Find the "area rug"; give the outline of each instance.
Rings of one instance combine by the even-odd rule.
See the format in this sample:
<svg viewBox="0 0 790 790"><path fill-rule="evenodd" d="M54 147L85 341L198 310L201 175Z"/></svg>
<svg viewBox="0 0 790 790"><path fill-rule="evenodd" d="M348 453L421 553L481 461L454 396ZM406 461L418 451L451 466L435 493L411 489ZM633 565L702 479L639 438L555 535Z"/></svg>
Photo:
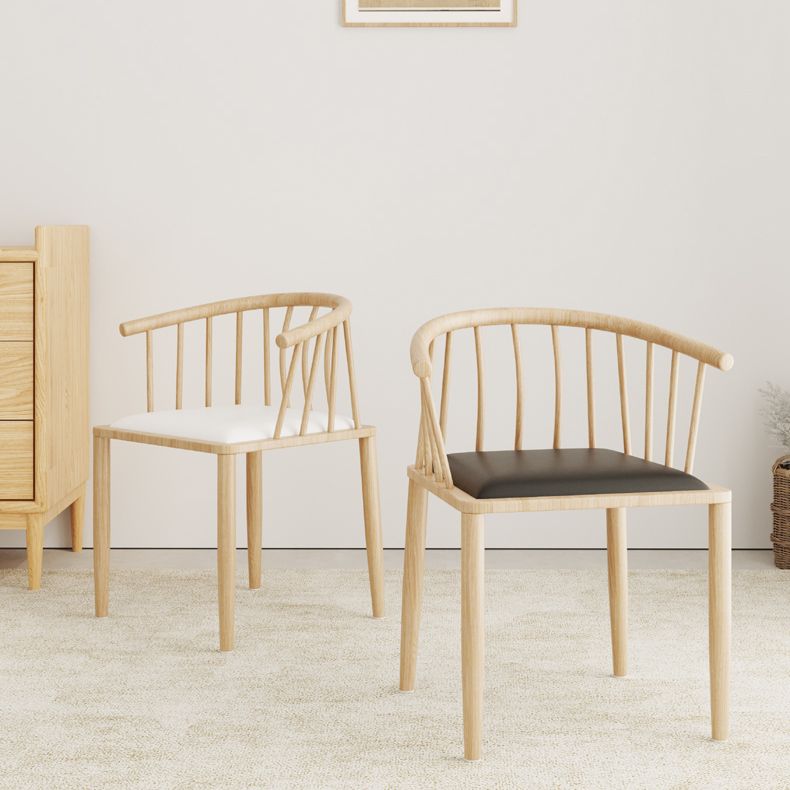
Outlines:
<svg viewBox="0 0 790 790"><path fill-rule="evenodd" d="M89 572L46 572L41 592L28 593L22 571L7 571L0 578L0 788L619 788L790 788L790 574L770 571L741 571L734 574L733 737L724 744L709 740L706 577L699 572L639 571L631 573L630 677L611 678L606 575L597 571L497 570L486 573L487 661L484 760L470 764L462 760L459 646L459 574L449 571L427 572L416 693L398 693L400 573L389 573L386 582L387 619L371 620L366 574L357 571L265 570L262 590L248 591L238 579L235 652L223 655L217 651L216 586L212 572L115 570L111 578L111 617L95 620Z"/></svg>

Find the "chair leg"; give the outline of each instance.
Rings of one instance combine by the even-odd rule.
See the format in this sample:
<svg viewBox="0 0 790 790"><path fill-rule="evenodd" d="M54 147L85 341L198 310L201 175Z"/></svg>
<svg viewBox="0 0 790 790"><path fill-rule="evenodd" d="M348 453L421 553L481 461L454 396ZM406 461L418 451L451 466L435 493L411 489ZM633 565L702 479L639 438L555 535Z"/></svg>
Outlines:
<svg viewBox="0 0 790 790"><path fill-rule="evenodd" d="M415 687L416 666L420 624L426 536L427 490L413 481L409 479L403 579L400 660L400 691L413 691Z"/></svg>
<svg viewBox="0 0 790 790"><path fill-rule="evenodd" d="M613 676L620 677L627 675L627 642L628 608L627 547L626 512L625 508L611 508L606 510L607 520L607 549L609 596L613 664Z"/></svg>
<svg viewBox="0 0 790 790"><path fill-rule="evenodd" d="M482 748L483 698L484 682L484 519L482 515L462 514L461 605L462 640L462 673L464 728L464 755L466 760L477 760L481 758Z"/></svg>
<svg viewBox="0 0 790 790"><path fill-rule="evenodd" d="M110 492L111 484L110 461L110 440L102 437L94 437L93 517L93 549L95 600L95 612L97 617L105 617L108 613L109 587L110 518Z"/></svg>
<svg viewBox="0 0 790 790"><path fill-rule="evenodd" d="M26 522L26 540L28 575L28 585L30 590L40 590L43 562L43 523L41 517L37 514L28 516Z"/></svg>
<svg viewBox="0 0 790 790"><path fill-rule="evenodd" d="M713 740L726 740L729 735L730 701L731 588L731 502L709 505L709 652L711 699L712 735Z"/></svg>
<svg viewBox="0 0 790 790"><path fill-rule="evenodd" d="M375 435L359 439L365 535L373 618L384 617L384 585L383 554L380 515L380 505Z"/></svg>
<svg viewBox="0 0 790 790"><path fill-rule="evenodd" d="M70 506L71 534L72 552L81 552L83 547L84 515L85 517L85 492L83 487L82 493Z"/></svg>
<svg viewBox="0 0 790 790"><path fill-rule="evenodd" d="M235 523L235 455L218 455L217 518L218 552L218 586L220 651L229 651L233 649L234 643L235 564L236 540Z"/></svg>
<svg viewBox="0 0 790 790"><path fill-rule="evenodd" d="M249 589L258 589L261 585L262 516L262 451L246 453L246 504L247 526L249 585Z"/></svg>

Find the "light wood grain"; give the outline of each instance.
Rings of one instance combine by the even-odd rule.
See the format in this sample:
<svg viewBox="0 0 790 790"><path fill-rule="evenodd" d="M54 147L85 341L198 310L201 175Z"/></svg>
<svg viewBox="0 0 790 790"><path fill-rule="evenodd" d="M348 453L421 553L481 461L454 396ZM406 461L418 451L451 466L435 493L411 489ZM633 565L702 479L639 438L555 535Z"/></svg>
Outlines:
<svg viewBox="0 0 790 790"><path fill-rule="evenodd" d="M521 352L517 325L511 324L511 331L513 346L515 366L516 392L516 408L514 438L514 450L522 450L523 428L523 378L522 371Z"/></svg>
<svg viewBox="0 0 790 790"><path fill-rule="evenodd" d="M440 406L440 428L443 438L446 438L446 430L449 407L449 394L451 367L452 337L452 333L448 332L445 337L442 384Z"/></svg>
<svg viewBox="0 0 790 790"><path fill-rule="evenodd" d="M263 308L263 358L264 380L264 402L266 406L271 405L271 375L270 346L271 342L270 337L270 308Z"/></svg>
<svg viewBox="0 0 790 790"><path fill-rule="evenodd" d="M562 398L562 387L561 364L560 347L558 327L552 324L551 330L554 367L554 423L553 448L558 450L561 446L561 420Z"/></svg>
<svg viewBox="0 0 790 790"><path fill-rule="evenodd" d="M38 258L38 252L35 247L27 246L5 246L0 246L0 262L35 262Z"/></svg>
<svg viewBox="0 0 790 790"><path fill-rule="evenodd" d="M628 587L627 550L626 513L625 508L613 508L606 511L607 529L607 557L613 672L617 678L627 675Z"/></svg>
<svg viewBox="0 0 790 790"><path fill-rule="evenodd" d="M27 517L26 536L26 550L28 570L28 586L30 590L40 590L43 565L43 521L40 514L32 514Z"/></svg>
<svg viewBox="0 0 790 790"><path fill-rule="evenodd" d="M361 475L366 548L373 618L383 617L385 608L384 593L383 551L380 514L380 499L375 435L359 439Z"/></svg>
<svg viewBox="0 0 790 790"><path fill-rule="evenodd" d="M594 386L593 352L592 343L592 330L589 328L585 328L585 341L586 375L587 409L588 435L588 446L592 449L596 447L595 428L595 409Z"/></svg>
<svg viewBox="0 0 790 790"><path fill-rule="evenodd" d="M242 396L243 348L243 312L240 311L236 313L236 340L235 363L235 384L234 391L235 399L234 401L237 405L241 403Z"/></svg>
<svg viewBox="0 0 790 790"><path fill-rule="evenodd" d="M678 370L679 356L677 351L673 351L671 361L668 402L667 419L667 425L665 445L665 466L672 466L674 453L674 443L677 403Z"/></svg>
<svg viewBox="0 0 790 790"><path fill-rule="evenodd" d="M350 321L347 317L343 324L344 342L346 353L347 370L353 421L355 428L359 428L361 424L360 420L356 384L350 326Z"/></svg>
<svg viewBox="0 0 790 790"><path fill-rule="evenodd" d="M690 475L693 471L700 417L704 384L705 371L705 367L704 363L699 363L696 377L688 439L684 471Z"/></svg>
<svg viewBox="0 0 790 790"><path fill-rule="evenodd" d="M262 518L262 451L246 453L246 506L247 528L249 589L259 589L261 585Z"/></svg>
<svg viewBox="0 0 790 790"><path fill-rule="evenodd" d="M477 377L477 410L476 433L475 449L479 452L484 449L484 431L485 427L484 422L485 407L484 390L484 375L482 345L479 327L475 326L474 331Z"/></svg>
<svg viewBox="0 0 790 790"><path fill-rule="evenodd" d="M85 496L83 487L83 493L73 501L70 507L70 524L72 548L72 552L81 552L83 547L83 538L85 514Z"/></svg>
<svg viewBox="0 0 790 790"><path fill-rule="evenodd" d="M413 691L415 686L416 670L422 600L426 535L427 490L411 479L408 488L407 515L402 592L401 636L400 659L400 691Z"/></svg>
<svg viewBox="0 0 790 790"><path fill-rule="evenodd" d="M0 425L0 500L32 500L34 496L34 425L32 421L2 421Z"/></svg>
<svg viewBox="0 0 790 790"><path fill-rule="evenodd" d="M652 461L653 421L653 388L654 366L654 347L653 343L647 343L646 348L646 372L645 395L645 425L644 456L645 460Z"/></svg>
<svg viewBox="0 0 790 790"><path fill-rule="evenodd" d="M235 571L236 536L235 523L235 467L236 457L232 455L217 456L218 477L217 488L217 547L219 627L220 633L220 651L229 651L233 649L234 641Z"/></svg>
<svg viewBox="0 0 790 790"><path fill-rule="evenodd" d="M459 312L438 317L424 324L414 335L411 345L411 359L414 372L419 378L431 375L431 365L428 349L431 340L440 334L474 326L517 324L578 327L618 333L669 348L723 370L729 370L733 363L732 356L705 344L653 325L623 317L584 311L547 308L492 308Z"/></svg>
<svg viewBox="0 0 790 790"><path fill-rule="evenodd" d="M176 374L176 392L175 407L177 410L182 408L183 400L183 368L184 346L184 325L180 322L177 326L177 351Z"/></svg>
<svg viewBox="0 0 790 790"><path fill-rule="evenodd" d="M213 365L213 334L212 317L210 316L205 318L205 398L204 402L206 407L212 406Z"/></svg>
<svg viewBox="0 0 790 790"><path fill-rule="evenodd" d="M150 412L154 411L154 363L153 356L154 352L153 339L153 332L149 330L146 334L146 376L147 398L147 411Z"/></svg>
<svg viewBox="0 0 790 790"><path fill-rule="evenodd" d="M709 650L712 728L712 739L725 740L729 737L730 719L731 583L731 506L729 502L709 506Z"/></svg>
<svg viewBox="0 0 790 790"><path fill-rule="evenodd" d="M0 420L32 420L34 416L33 389L34 379L34 357L33 342L0 342Z"/></svg>
<svg viewBox="0 0 790 790"><path fill-rule="evenodd" d="M616 340L619 387L623 444L623 451L626 455L631 453L631 446L628 391L623 345L623 338L621 334L616 334Z"/></svg>
<svg viewBox="0 0 790 790"><path fill-rule="evenodd" d="M0 341L32 341L34 337L34 264L30 262L0 262L0 304L3 308L0 312Z"/></svg>
<svg viewBox="0 0 790 790"><path fill-rule="evenodd" d="M95 612L97 617L105 617L108 613L109 591L110 513L111 472L110 467L110 439L95 435L93 454L94 471L93 480L93 551L95 598Z"/></svg>
<svg viewBox="0 0 790 790"><path fill-rule="evenodd" d="M461 523L461 636L462 678L464 723L464 755L466 760L479 760L482 755L482 733L485 649L484 618L484 519L478 515L462 514Z"/></svg>

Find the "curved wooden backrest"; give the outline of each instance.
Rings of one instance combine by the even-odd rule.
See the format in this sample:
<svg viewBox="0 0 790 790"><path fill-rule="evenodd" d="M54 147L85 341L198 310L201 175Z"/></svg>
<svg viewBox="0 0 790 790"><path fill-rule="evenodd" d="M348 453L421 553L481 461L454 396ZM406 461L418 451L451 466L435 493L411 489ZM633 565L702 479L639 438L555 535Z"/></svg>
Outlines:
<svg viewBox="0 0 790 790"><path fill-rule="evenodd" d="M424 324L414 335L411 345L411 361L414 372L420 380L421 398L421 414L416 466L430 476L451 488L452 482L445 447L452 342L455 331L472 328L474 336L477 376L477 400L476 451L484 448L484 377L481 327L510 325L515 365L516 406L514 448L522 449L524 414L522 364L518 326L523 325L541 325L550 327L554 362L554 449L561 447L562 389L561 355L558 327L574 327L585 331L587 420L588 447L596 447L592 335L595 330L615 335L623 444L623 452L631 455L632 449L625 357L623 347L624 336L646 342L644 454L646 460L652 460L653 423L654 347L660 346L671 350L671 361L664 464L672 467L677 406L678 368L679 355L684 355L698 361L684 469L689 474L693 469L706 365L727 371L734 365L732 356L707 345L647 323L601 313L545 308L493 308L453 313L436 318ZM436 339L444 335L444 353L440 409L437 417L430 384L433 371L433 352Z"/></svg>
<svg viewBox="0 0 790 790"><path fill-rule="evenodd" d="M355 427L360 427L350 330L351 303L343 297L324 293L280 293L239 298L189 307L126 322L120 325L120 332L123 337L146 333L147 410L154 411L153 334L155 330L177 326L175 409L182 409L183 392L184 324L196 321L205 321L205 406L212 406L213 319L219 316L236 314L235 371L235 403L240 405L242 396L242 370L243 318L245 313L261 310L263 315L263 398L265 406L272 405L270 312L279 308L284 310L282 329L275 339L279 352L279 373L281 393L274 439L280 437L286 409L290 407L296 375L300 368L304 400L300 435L305 435L314 397L319 366L323 365L328 417L328 431L333 432L336 408L338 331L342 323L352 412ZM311 307L308 322L291 328L294 308ZM312 361L310 357L311 342L313 347Z"/></svg>

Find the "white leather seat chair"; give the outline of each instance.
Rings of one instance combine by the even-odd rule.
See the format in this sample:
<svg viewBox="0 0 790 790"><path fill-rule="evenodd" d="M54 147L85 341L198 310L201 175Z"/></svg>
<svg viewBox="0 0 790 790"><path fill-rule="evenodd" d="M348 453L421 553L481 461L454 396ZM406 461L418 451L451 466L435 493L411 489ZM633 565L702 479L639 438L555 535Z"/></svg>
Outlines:
<svg viewBox="0 0 790 790"><path fill-rule="evenodd" d="M246 457L247 523L250 589L261 585L262 482L261 477L262 452L272 449L346 440L358 440L360 451L364 520L373 616L383 617L383 568L375 439L375 428L360 423L350 333L351 302L339 296L318 293L286 293L235 299L178 310L121 324L121 335L146 334L147 385L147 411L94 428L94 555L96 616L108 615L110 526L110 441L120 440L216 454L218 462L218 571L220 650L232 650L234 641L235 491L235 462L238 454ZM213 318L226 315L236 315L235 404L212 405ZM205 323L205 391L203 407L183 409L184 324L197 320ZM263 391L257 403L242 403L242 350L244 314L262 310L263 330ZM154 410L153 354L155 330L177 326L175 409ZM282 330L275 340L279 353L280 393L274 402L272 393L270 312L284 310ZM343 340L350 417L337 414L340 332ZM310 310L306 323L291 329L294 317L297 310ZM292 401L303 401L298 409ZM323 400L323 408L312 408ZM294 384L301 377L301 387Z"/></svg>

